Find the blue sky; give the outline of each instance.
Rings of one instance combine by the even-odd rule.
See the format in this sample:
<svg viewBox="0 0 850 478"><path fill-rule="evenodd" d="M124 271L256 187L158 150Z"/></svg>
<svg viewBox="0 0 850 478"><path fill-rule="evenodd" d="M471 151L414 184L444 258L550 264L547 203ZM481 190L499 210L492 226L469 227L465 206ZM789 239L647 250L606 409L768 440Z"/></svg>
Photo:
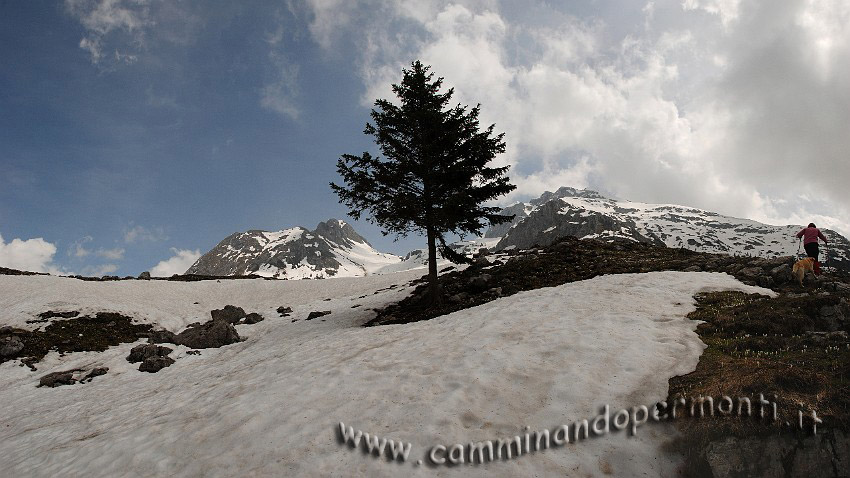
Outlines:
<svg viewBox="0 0 850 478"><path fill-rule="evenodd" d="M234 231L307 226L332 217L348 219L327 184L338 179L335 166L338 155L376 149L362 132L373 99L390 96L389 84L400 80L401 68L417 58L433 66L464 104L482 103L482 119L507 133L508 152L497 161L512 165L512 177L519 188L504 204L562 186L588 187L635 201L677 203L778 224L816 221L848 233L850 127L850 7L839 1L739 2L735 0L622 2L362 1L323 0L243 2L136 0L70 0L0 4L0 265L58 272L130 275L159 266L174 271ZM423 244L419 237L395 242L362 220L354 226L380 250L402 254Z"/></svg>

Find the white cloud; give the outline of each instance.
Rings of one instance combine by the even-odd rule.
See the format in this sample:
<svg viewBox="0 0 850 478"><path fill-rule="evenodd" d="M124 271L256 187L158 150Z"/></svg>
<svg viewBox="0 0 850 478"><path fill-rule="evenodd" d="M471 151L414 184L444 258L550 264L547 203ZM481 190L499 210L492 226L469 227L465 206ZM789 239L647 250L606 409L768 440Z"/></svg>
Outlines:
<svg viewBox="0 0 850 478"><path fill-rule="evenodd" d="M92 236L84 236L73 243L69 248L67 254L70 256L77 258L83 258L91 254L91 251L85 248L84 244L93 240Z"/></svg>
<svg viewBox="0 0 850 478"><path fill-rule="evenodd" d="M298 81L298 66L285 60L281 54L272 51L269 56L271 62L275 69L274 80L266 84L260 91L260 102L261 106L289 117L294 120L298 119L300 113L296 101L299 92Z"/></svg>
<svg viewBox="0 0 850 478"><path fill-rule="evenodd" d="M200 250L187 250L171 248L172 253L174 254L171 258L161 261L150 270L151 275L155 277L169 277L175 274L183 274L188 270L201 255Z"/></svg>
<svg viewBox="0 0 850 478"><path fill-rule="evenodd" d="M719 17L724 27L728 28L733 21L737 20L740 0L683 0L682 4L683 10L701 10Z"/></svg>
<svg viewBox="0 0 850 478"><path fill-rule="evenodd" d="M46 241L42 238L38 238L23 240L16 238L11 240L7 245L0 234L0 266L15 269L36 272L51 272L56 273L57 269L51 264L56 251L55 245Z"/></svg>
<svg viewBox="0 0 850 478"><path fill-rule="evenodd" d="M93 266L87 266L82 269L82 275L92 277L100 277L105 275L109 275L118 270L118 265L109 263Z"/></svg>
<svg viewBox="0 0 850 478"><path fill-rule="evenodd" d="M139 241L159 242L168 239L168 237L165 233L163 228L159 227L152 228L148 228L138 225L132 226L130 227L126 227L123 233L124 243L133 243Z"/></svg>
<svg viewBox="0 0 850 478"><path fill-rule="evenodd" d="M93 255L111 260L122 260L126 249L118 248L109 249L99 248L96 250L87 249L84 244L88 243L93 241L93 237L87 235L77 240L69 247L67 252L68 256L80 259Z"/></svg>
<svg viewBox="0 0 850 478"><path fill-rule="evenodd" d="M507 151L499 161L513 165L510 175L519 188L515 195L533 195L565 185L588 186L626 199L683 204L777 223L814 217L850 233L850 213L840 205L850 202L850 162L845 159L850 146L850 97L846 93L850 78L850 4L837 0L793 0L779 8L771 1L708 0L654 1L632 20L579 8L551 2L528 2L519 16L502 10L517 7L509 2L405 2L372 1L367 3L312 0L311 32L318 43L330 51L343 42L357 45L366 106L376 98L392 98L390 84L399 82L402 68L419 58L457 90L454 100L466 104L482 103L481 121L506 132ZM821 201L802 205L795 195L812 191Z"/></svg>
<svg viewBox="0 0 850 478"><path fill-rule="evenodd" d="M125 250L122 248L104 249L100 248L94 253L97 255L106 259L115 260L119 260L123 259L123 257Z"/></svg>
<svg viewBox="0 0 850 478"><path fill-rule="evenodd" d="M105 57L103 50L104 39L113 32L120 32L129 36L133 48L140 48L144 43L144 34L145 28L154 24L150 17L150 0L65 0L66 10L81 23L87 32L86 36L80 40L79 47L89 52L92 63L97 64ZM114 54L115 61L135 62L135 55L123 53L115 49Z"/></svg>

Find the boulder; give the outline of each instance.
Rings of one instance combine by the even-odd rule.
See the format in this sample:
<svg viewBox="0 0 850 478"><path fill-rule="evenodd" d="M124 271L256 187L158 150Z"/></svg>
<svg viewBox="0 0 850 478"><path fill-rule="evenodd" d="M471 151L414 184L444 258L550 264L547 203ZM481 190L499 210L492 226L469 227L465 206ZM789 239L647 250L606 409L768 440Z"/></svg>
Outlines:
<svg viewBox="0 0 850 478"><path fill-rule="evenodd" d="M163 357L172 352L171 348L148 343L150 344L145 344L139 345L131 349L130 353L127 359L128 362L133 363L141 362L151 357Z"/></svg>
<svg viewBox="0 0 850 478"><path fill-rule="evenodd" d="M148 338L148 342L151 344L166 343L170 343L177 344L176 334L167 330L152 330Z"/></svg>
<svg viewBox="0 0 850 478"><path fill-rule="evenodd" d="M195 349L214 348L239 342L240 338L236 330L232 324L222 320L212 320L198 326L186 329L175 337L175 343Z"/></svg>
<svg viewBox="0 0 850 478"><path fill-rule="evenodd" d="M149 271L145 271L141 273L140 273L138 277L139 280L149 280L151 279L151 275Z"/></svg>
<svg viewBox="0 0 850 478"><path fill-rule="evenodd" d="M769 273L776 283L779 284L786 282L789 280L791 273L791 267L787 264L784 263L770 269Z"/></svg>
<svg viewBox="0 0 850 478"><path fill-rule="evenodd" d="M76 381L73 377L74 373L79 370L71 370L69 371L53 372L40 378L38 387L51 387L51 388L63 385L73 385Z"/></svg>
<svg viewBox="0 0 850 478"><path fill-rule="evenodd" d="M759 276L764 274L764 271L759 267L751 266L753 267L745 267L736 272L737 274L749 278L755 278Z"/></svg>
<svg viewBox="0 0 850 478"><path fill-rule="evenodd" d="M80 378L79 383L84 383L92 381L94 377L106 374L109 371L108 367L99 367L93 369L81 379Z"/></svg>
<svg viewBox="0 0 850 478"><path fill-rule="evenodd" d="M314 311L309 313L307 318L306 319L306 320L310 320L327 315L331 314L331 311Z"/></svg>
<svg viewBox="0 0 850 478"><path fill-rule="evenodd" d="M751 437L743 438L729 437L709 443L702 451L701 458L691 470L693 476L712 476L716 478L761 477L787 476L798 477L819 476L817 477L847 476L839 470L846 469L846 464L850 458L850 437L839 430L823 430L819 427L817 434L810 434L801 436L787 433L783 434L774 434L764 437Z"/></svg>
<svg viewBox="0 0 850 478"><path fill-rule="evenodd" d="M243 323L248 324L254 324L264 320L263 316L257 313L249 313L244 319Z"/></svg>
<svg viewBox="0 0 850 478"><path fill-rule="evenodd" d="M846 323L848 314L846 314L848 307L842 303L835 305L825 305L820 308L818 314L822 320L826 322L827 326L830 331L836 331L844 327Z"/></svg>
<svg viewBox="0 0 850 478"><path fill-rule="evenodd" d="M489 265L491 264L487 257L483 256L478 256L478 257L474 259L473 264L480 267L484 267Z"/></svg>
<svg viewBox="0 0 850 478"><path fill-rule="evenodd" d="M281 306L276 309L276 310L280 315L281 317L285 317L290 314L292 313L292 307L287 307Z"/></svg>
<svg viewBox="0 0 850 478"><path fill-rule="evenodd" d="M16 336L7 336L0 339L0 358L10 358L14 357L24 349L24 343Z"/></svg>
<svg viewBox="0 0 850 478"><path fill-rule="evenodd" d="M472 278L471 278L469 283L471 287L479 291L487 289L489 284L492 279L492 276L488 274L481 274Z"/></svg>
<svg viewBox="0 0 850 478"><path fill-rule="evenodd" d="M766 275L762 275L756 278L756 285L763 287L768 288L772 287L774 285L774 281L773 277Z"/></svg>
<svg viewBox="0 0 850 478"><path fill-rule="evenodd" d="M171 365L175 362L172 358L165 356L155 356L146 358L139 366L139 371L154 373L158 372L158 371Z"/></svg>
<svg viewBox="0 0 850 478"><path fill-rule="evenodd" d="M245 311L240 307L229 305L227 305L222 309L211 310L211 316L213 320L222 320L231 324L236 324L242 319L246 317Z"/></svg>

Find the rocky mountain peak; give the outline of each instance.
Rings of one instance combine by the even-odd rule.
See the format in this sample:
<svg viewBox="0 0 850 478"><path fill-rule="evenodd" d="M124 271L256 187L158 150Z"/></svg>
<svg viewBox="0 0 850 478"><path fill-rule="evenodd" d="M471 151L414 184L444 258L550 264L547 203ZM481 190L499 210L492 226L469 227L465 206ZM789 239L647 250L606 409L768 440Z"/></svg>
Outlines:
<svg viewBox="0 0 850 478"><path fill-rule="evenodd" d="M399 257L377 251L345 221L331 219L319 223L313 232L301 226L277 231L250 230L246 232L233 233L197 260L189 269L186 274L215 275L222 276L255 274L261 276L290 279L320 278L364 275L375 272L383 266L396 264L401 261Z"/></svg>
<svg viewBox="0 0 850 478"><path fill-rule="evenodd" d="M357 233L352 226L344 221L333 218L319 223L313 233L339 245L347 246L351 246L355 243L365 244L371 246L368 241Z"/></svg>
<svg viewBox="0 0 850 478"><path fill-rule="evenodd" d="M587 189L580 189L564 186L559 188L556 192L545 191L540 197L530 200L529 203L535 206L541 205L553 199L557 199L571 197L602 199L607 199L596 191Z"/></svg>

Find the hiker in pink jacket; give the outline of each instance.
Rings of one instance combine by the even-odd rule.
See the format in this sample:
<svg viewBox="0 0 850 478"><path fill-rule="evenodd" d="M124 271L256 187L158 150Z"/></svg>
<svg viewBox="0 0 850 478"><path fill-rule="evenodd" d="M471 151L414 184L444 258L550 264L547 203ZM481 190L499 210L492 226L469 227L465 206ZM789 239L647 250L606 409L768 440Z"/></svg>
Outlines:
<svg viewBox="0 0 850 478"><path fill-rule="evenodd" d="M819 249L818 242L818 238L822 239L826 245L828 242L826 238L815 225L814 223L810 223L807 227L803 229L796 234L797 238L803 238L804 247L808 257L812 257L815 261L814 266L814 271L816 275L820 275L821 272L818 260Z"/></svg>

